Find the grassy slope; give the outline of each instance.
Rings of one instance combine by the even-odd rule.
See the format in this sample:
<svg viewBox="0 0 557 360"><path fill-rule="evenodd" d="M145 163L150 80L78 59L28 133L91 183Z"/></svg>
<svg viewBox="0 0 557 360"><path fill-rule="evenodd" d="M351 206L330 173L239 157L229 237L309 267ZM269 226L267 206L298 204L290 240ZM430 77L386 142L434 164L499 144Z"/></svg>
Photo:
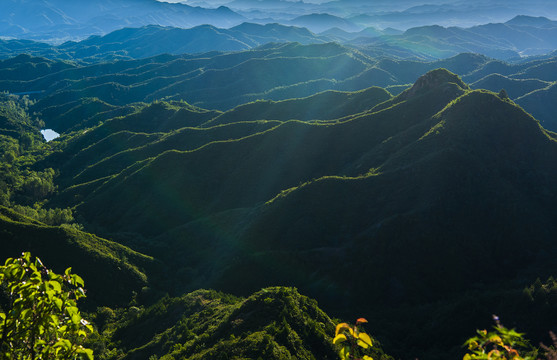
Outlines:
<svg viewBox="0 0 557 360"><path fill-rule="evenodd" d="M297 121L290 121L265 132L237 140L214 143L191 152L168 151L145 163L141 168L124 172L103 185L80 208L91 219L110 228L112 224L133 228L137 226L154 233L185 223L189 217L184 210L179 210L179 204L187 204L198 216L228 209L251 206L270 199L283 190L312 179L327 175L358 175L380 165L380 157L365 156L386 139L407 128L413 119L426 119L438 111L449 101L463 92L456 84L432 89L428 98L410 99L406 105L389 112L363 115L351 121L334 125L314 125ZM109 219L93 210L100 204L117 193L121 197L135 197L138 188L148 188L153 191L133 201L136 205L133 209L123 208L125 201L113 204L114 208L105 214L119 214ZM158 209L156 214L149 210L153 203L158 203L170 195L175 206ZM181 171L168 171L179 163ZM138 216L146 221L137 222Z"/></svg>
<svg viewBox="0 0 557 360"><path fill-rule="evenodd" d="M389 93L383 89L374 87L355 92L349 92L327 91L304 98L291 99L276 102L263 100L241 105L207 122L203 126L222 124L241 121L249 121L265 119L268 120L278 120L285 121L294 119L303 121L316 120L335 120L346 116L363 112L382 102L387 100L391 97Z"/></svg>
<svg viewBox="0 0 557 360"><path fill-rule="evenodd" d="M0 207L0 222L3 257L17 257L21 252L29 251L35 256L40 257L46 266L60 273L67 267L72 267L73 271L84 278L87 290L90 290L89 304L122 304L129 301L132 291L139 291L143 287L148 285L147 272L154 270L157 266L153 258L143 255L121 245L75 229L65 226L56 227L48 226L20 215L5 207ZM110 286L117 283L119 286ZM106 283L109 278L111 283Z"/></svg>

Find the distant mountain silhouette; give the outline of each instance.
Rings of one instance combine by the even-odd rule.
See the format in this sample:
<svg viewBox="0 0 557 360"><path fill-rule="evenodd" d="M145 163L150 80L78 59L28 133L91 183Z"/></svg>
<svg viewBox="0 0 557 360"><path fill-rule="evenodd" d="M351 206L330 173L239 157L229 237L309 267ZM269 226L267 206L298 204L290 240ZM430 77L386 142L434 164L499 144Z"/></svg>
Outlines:
<svg viewBox="0 0 557 360"><path fill-rule="evenodd" d="M180 3L169 3L152 0L79 0L72 1L58 0L47 1L43 0L29 0L24 2L13 0L5 0L0 3L0 13L7 14L0 22L0 31L3 36L34 39L41 39L58 41L85 37L95 33L104 34L125 27L136 27L153 24L186 28L204 24L209 24L221 27L229 27L240 23L245 19L224 6L216 9L206 9L198 7L193 7Z"/></svg>
<svg viewBox="0 0 557 360"><path fill-rule="evenodd" d="M319 33L335 27L345 31L353 32L361 30L361 27L345 19L332 15L324 13L315 13L308 15L303 15L291 20L290 23L294 25L306 27L307 28L314 32Z"/></svg>

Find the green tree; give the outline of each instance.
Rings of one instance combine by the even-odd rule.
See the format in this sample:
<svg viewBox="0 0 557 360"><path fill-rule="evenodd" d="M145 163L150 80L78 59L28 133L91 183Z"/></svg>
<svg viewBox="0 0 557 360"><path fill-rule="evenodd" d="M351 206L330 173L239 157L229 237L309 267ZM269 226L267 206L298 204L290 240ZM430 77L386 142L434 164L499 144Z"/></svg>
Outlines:
<svg viewBox="0 0 557 360"><path fill-rule="evenodd" d="M24 179L21 188L22 194L31 202L42 200L57 190L54 184L55 171L51 168L48 168L41 172L27 171L23 172Z"/></svg>
<svg viewBox="0 0 557 360"><path fill-rule="evenodd" d="M32 261L30 253L24 253L21 258L16 259L10 258L6 260L5 265L0 266L0 284L4 293L3 300L0 305L0 359L20 360L75 359L93 359L93 353L91 349L86 349L81 345L86 338L93 330L91 325L83 319L76 305L76 300L85 296L83 288L83 280L77 275L71 273L71 268L67 269L63 275L59 275L47 269L37 257Z"/></svg>
<svg viewBox="0 0 557 360"><path fill-rule="evenodd" d="M29 133L24 133L20 135L19 142L23 150L28 150L32 148L34 144L34 140L33 136Z"/></svg>

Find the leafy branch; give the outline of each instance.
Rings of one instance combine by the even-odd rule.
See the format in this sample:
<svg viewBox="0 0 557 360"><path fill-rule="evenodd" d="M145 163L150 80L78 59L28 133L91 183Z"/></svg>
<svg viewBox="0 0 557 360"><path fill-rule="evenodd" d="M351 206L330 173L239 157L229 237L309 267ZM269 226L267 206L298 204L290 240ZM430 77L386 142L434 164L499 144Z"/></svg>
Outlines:
<svg viewBox="0 0 557 360"><path fill-rule="evenodd" d="M368 322L365 318L358 318L355 325L351 326L347 323L339 323L336 327L335 336L332 343L336 345L342 345L339 354L342 360L373 360L371 356L362 354L372 346L372 341L369 335L359 329L358 326Z"/></svg>

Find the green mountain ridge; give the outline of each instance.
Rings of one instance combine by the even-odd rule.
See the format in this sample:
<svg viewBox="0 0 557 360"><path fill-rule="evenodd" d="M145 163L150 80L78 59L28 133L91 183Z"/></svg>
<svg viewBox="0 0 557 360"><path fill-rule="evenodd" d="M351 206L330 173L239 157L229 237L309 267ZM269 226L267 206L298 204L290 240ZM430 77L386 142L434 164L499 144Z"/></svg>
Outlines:
<svg viewBox="0 0 557 360"><path fill-rule="evenodd" d="M154 355L174 359L228 359L232 357L250 359L264 358L269 359L336 359L338 355L331 342L331 335L335 329L334 322L318 307L317 302L299 294L296 289L280 287L263 288L245 299L207 290L200 290L175 298L166 297L150 307L114 314L108 318L109 310L96 318L104 324L101 329L107 336L109 350L117 342L118 359L144 359ZM379 344L375 342L373 354L374 358L386 360L391 358L384 354ZM109 359L115 358L114 351L105 357Z"/></svg>
<svg viewBox="0 0 557 360"><path fill-rule="evenodd" d="M167 174L155 181L159 190L155 189L139 201L131 213L124 209L109 211L134 218L148 213L140 209L161 196L167 189L177 189L177 183L189 189L187 193L173 194L173 202L198 204L195 208L199 211L220 211L230 208L244 207L268 200L282 190L313 178L337 173L338 169L350 168L350 155L361 153L363 144L355 140L355 150L345 149L342 155L331 153L351 136L339 136L338 128L324 125L308 125L298 121L290 121L265 132L237 140L210 144L193 152L183 152L169 151L149 160L141 171L125 172L110 181L118 185L118 190L109 190L121 194L135 192L134 186L144 187L153 180L152 175ZM146 227L156 228L154 224L147 226L147 223L163 222L165 230L173 227L168 224L175 214L159 212L156 216L140 223ZM198 169L194 173L180 172L169 175L163 169L173 162L180 163L182 168ZM96 201L105 202L104 197L113 197L108 193L96 200L90 199L84 207L94 211ZM251 174L243 191L239 192L237 187L246 172ZM216 201L205 198L211 190L218 183L219 192L211 195ZM96 191L97 196L103 193L103 189L111 189L110 183L106 183ZM196 200L188 198L193 194L207 194ZM355 128L353 136L367 133ZM273 153L283 153L279 158L268 157ZM234 171L223 164L238 166ZM445 89L439 89L436 95L442 92L448 95ZM143 174L151 174L147 183ZM250 151L255 148L261 150L255 154ZM198 177L202 174L205 181L200 182ZM288 143L288 153L282 151ZM254 172L251 168L260 168L259 172ZM129 182L138 182L133 186L128 186ZM223 194L225 198L219 199L219 194ZM364 123L365 119L360 119L359 124ZM184 219L183 215L177 215L179 219ZM301 146L299 150L291 146ZM284 168L284 164L289 164L289 168ZM323 146L330 150L324 152ZM270 174L263 170L269 168Z"/></svg>
<svg viewBox="0 0 557 360"><path fill-rule="evenodd" d="M352 114L356 114L372 108L379 103L387 100L392 96L385 90L378 87L373 87L356 92L325 91L302 99L297 98L279 101L263 100L250 103L238 106L203 124L203 126L213 126L217 124L223 124L241 121L253 121L262 119L286 121L293 119L304 121L318 120L336 120ZM330 108L336 104L336 109Z"/></svg>
<svg viewBox="0 0 557 360"><path fill-rule="evenodd" d="M311 96L327 90L356 91L375 86L387 87L391 91L398 93L416 81L420 75L435 68L444 67L460 75L466 81L498 92L497 86L508 87L513 100L552 80L554 57L510 64L473 54L463 54L447 59L431 62L372 58L359 51L333 43L308 45L275 43L261 46L253 50L233 53L213 53L175 56L163 55L147 59L120 61L90 65L81 65L64 62L50 64L51 60L21 56L0 62L0 70L6 74L6 79L0 82L0 89L17 94L26 94L36 101L31 110L41 115L47 126L59 132L76 131L115 117L131 114L143 103L161 99L181 101L206 109L229 110L239 105L258 100L278 101ZM41 75L31 79L19 71L26 66L48 63ZM540 118L544 123L553 124L548 118ZM532 113L537 110L533 107L525 109ZM511 82L497 76L506 76ZM83 120L75 123L76 116ZM555 130L550 124L547 129Z"/></svg>
<svg viewBox="0 0 557 360"><path fill-rule="evenodd" d="M485 89L497 92L504 88L511 99L516 99L533 91L544 88L551 84L550 82L544 81L537 79L517 79L498 74L491 74L471 84L470 87L477 89Z"/></svg>
<svg viewBox="0 0 557 360"><path fill-rule="evenodd" d="M539 260L539 251L555 251L552 244L555 192L551 182L557 172L553 162L557 149L554 137L513 102L486 91L472 90L455 75L445 70L434 70L399 95L339 121L307 122L294 120L269 122L233 122L203 130L213 132L234 126L248 130L245 136L223 141L218 140L188 151L162 150L167 143L161 139L160 149L132 159L144 159L107 178L95 169L109 168L103 160L85 172L92 187L85 193L75 186L71 193L87 195L69 204L99 232L161 258L171 271L182 274L177 289L190 290L201 284L244 296L268 285L279 284L298 287L306 294L318 298L328 312L346 312L345 302L350 298L352 312L370 314L382 327L376 331L380 338L392 331L402 331L404 310L395 316L396 309L417 309L447 299L459 299L473 287L478 291L513 292L513 299L539 276L551 276L551 262ZM293 101L251 103L230 111L230 120L245 118L240 113L273 114L276 106L297 104ZM473 321L448 310L456 329L447 330L445 347L463 340L461 328ZM493 309L496 297L481 296L472 301ZM427 335L405 339L404 348L418 347ZM363 289L358 279L347 276L354 268L367 280ZM123 152L107 162L115 164L125 157ZM301 104L321 98L317 96L299 100ZM179 129L178 136L199 130ZM529 327L528 319L521 318L520 326ZM427 327L428 318L422 318L419 326ZM513 308L514 299L502 307ZM492 280L483 278L484 273L492 274ZM68 201L62 193L59 202Z"/></svg>

